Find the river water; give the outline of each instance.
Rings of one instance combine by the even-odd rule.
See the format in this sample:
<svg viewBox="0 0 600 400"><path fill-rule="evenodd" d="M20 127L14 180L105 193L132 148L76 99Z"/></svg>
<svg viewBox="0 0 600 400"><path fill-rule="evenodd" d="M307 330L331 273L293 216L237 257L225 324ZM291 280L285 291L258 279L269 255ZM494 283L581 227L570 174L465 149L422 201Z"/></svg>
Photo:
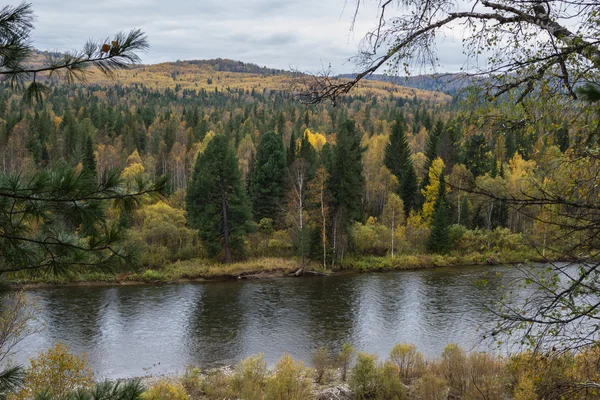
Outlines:
<svg viewBox="0 0 600 400"><path fill-rule="evenodd" d="M335 351L348 341L358 350L368 351L385 358L395 343L404 342L414 343L428 357L438 357L447 343L456 342L466 349L497 350L493 344L481 341L482 334L493 322L493 315L485 308L498 298L504 286L522 274L518 269L508 266L439 268L426 270L249 281L234 281L164 285L56 288L31 290L27 294L37 299L44 329L23 341L14 357L15 361L26 364L28 359L59 341L67 345L71 351L87 354L89 364L98 378L116 378L180 372L188 365L214 366L235 363L249 355L263 353L270 366L287 351L295 358L308 362L315 348L322 345Z"/></svg>

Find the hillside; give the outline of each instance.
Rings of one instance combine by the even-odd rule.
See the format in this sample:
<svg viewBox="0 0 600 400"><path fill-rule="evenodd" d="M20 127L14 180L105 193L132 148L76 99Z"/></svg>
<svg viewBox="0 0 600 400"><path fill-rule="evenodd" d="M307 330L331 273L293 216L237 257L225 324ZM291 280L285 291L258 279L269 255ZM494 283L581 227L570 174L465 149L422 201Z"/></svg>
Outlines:
<svg viewBox="0 0 600 400"><path fill-rule="evenodd" d="M437 91L452 95L465 88L473 82L474 78L462 73L438 73L433 75L402 76L392 76L380 74L368 75L365 79L371 81L377 81L396 84L396 85L428 91ZM346 79L354 78L355 74L342 74L337 76Z"/></svg>
<svg viewBox="0 0 600 400"><path fill-rule="evenodd" d="M142 85L150 89L163 90L168 88L182 90L188 89L197 90L212 90L225 91L234 89L284 91L289 90L294 83L295 74L290 71L259 66L254 64L220 58L209 60L191 60L170 62L148 65L138 65L128 70L117 72L115 77L104 76L98 72L94 72L88 75L87 84L113 85L117 84L125 86L136 85ZM402 85L400 81L391 81L369 80L360 84L352 94L362 96L389 97L411 99L416 98L422 100L437 102L443 102L450 101L451 97L439 91L428 90L426 85L421 88ZM31 66L41 66L49 55L56 57L58 53L37 52L31 62ZM339 79L348 79L343 77Z"/></svg>
<svg viewBox="0 0 600 400"><path fill-rule="evenodd" d="M205 60L183 61L138 66L128 71L123 71L118 74L116 81L123 85L142 84L154 89L178 88L185 89L225 90L242 88L246 90L261 89L284 91L290 88L293 84L294 76L291 72L260 67L252 64L216 59L218 60ZM423 100L438 102L450 101L450 96L443 93L402 86L392 82L368 81L361 84L356 90L355 95L362 95L382 97L411 98L416 97ZM111 78L96 74L89 82L110 84Z"/></svg>

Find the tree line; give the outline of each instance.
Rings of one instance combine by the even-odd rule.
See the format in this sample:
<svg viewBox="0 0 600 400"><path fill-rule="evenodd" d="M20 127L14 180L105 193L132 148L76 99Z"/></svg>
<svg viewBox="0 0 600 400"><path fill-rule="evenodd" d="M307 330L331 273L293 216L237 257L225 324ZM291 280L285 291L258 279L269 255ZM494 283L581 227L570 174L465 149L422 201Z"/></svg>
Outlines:
<svg viewBox="0 0 600 400"><path fill-rule="evenodd" d="M447 252L465 229L507 229L507 234L532 234L538 229L534 219L512 211L505 201L472 192L483 185L500 197L507 191L518 193L522 179L539 179L540 152L566 153L570 146L569 126L558 116L536 131L515 127L508 130L464 115L455 103L443 103L415 98L360 94L345 97L337 106L323 104L307 107L282 92L239 88L223 91L180 89L154 90L142 85L112 85L108 87L93 83L74 87L51 83L46 102L24 107L11 88L0 87L0 158L3 174L29 173L62 165L91 174L98 183L116 171L132 187L140 175L150 181L167 180L169 216L185 211L185 219L150 220L150 202L134 214L111 209L108 217L132 232L132 236L151 246L162 243L168 258L187 257L168 247L194 247L190 254L218 258L228 262L248 256L247 247L270 247L284 254L315 259L327 266L336 266L349 253L383 255L406 251ZM177 231L176 240L166 234L161 238L147 236L145 224L156 224Z"/></svg>

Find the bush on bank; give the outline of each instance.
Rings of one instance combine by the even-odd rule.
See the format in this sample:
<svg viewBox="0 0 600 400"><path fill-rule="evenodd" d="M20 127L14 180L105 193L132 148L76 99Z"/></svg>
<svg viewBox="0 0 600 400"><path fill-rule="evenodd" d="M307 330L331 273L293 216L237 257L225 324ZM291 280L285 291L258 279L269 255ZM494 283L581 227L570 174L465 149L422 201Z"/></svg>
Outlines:
<svg viewBox="0 0 600 400"><path fill-rule="evenodd" d="M94 382L84 357L70 354L64 346L58 345L32 360L21 389L8 395L8 400L183 400L206 399L287 400L334 399L328 395L333 387L357 400L398 400L487 399L491 400L582 399L595 399L600 397L597 382L600 382L600 347L579 354L563 353L536 354L528 351L505 358L482 352L467 353L455 344L449 344L438 359L426 360L415 346L403 343L393 347L387 360L380 360L374 355L362 352L355 355L353 349L347 343L337 357L319 348L314 354L320 364L311 370L286 353L270 371L261 355L247 358L238 364L232 373L222 370L207 370L191 367L180 377L159 380L145 388L138 379L121 382ZM343 382L344 367L351 357L354 361L348 372L348 383ZM331 381L323 380L324 376L330 377Z"/></svg>

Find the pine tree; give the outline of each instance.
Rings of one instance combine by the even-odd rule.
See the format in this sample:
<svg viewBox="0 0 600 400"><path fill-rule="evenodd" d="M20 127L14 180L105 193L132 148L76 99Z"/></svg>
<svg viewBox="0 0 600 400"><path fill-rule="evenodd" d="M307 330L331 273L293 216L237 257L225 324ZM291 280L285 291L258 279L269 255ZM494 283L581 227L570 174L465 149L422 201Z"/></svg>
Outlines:
<svg viewBox="0 0 600 400"><path fill-rule="evenodd" d="M385 155L384 162L386 166L398 179L399 183L398 190L398 194L403 201L406 215L412 210L416 210L418 206L418 187L417 176L413 165L410 147L406 135L405 124L402 117L398 116L392 130L390 137L390 141L385 150Z"/></svg>
<svg viewBox="0 0 600 400"><path fill-rule="evenodd" d="M215 257L223 251L225 263L232 263L234 253L244 253L244 236L246 232L246 224L250 218L250 208L246 193L243 186L237 158L224 135L220 134L213 137L202 154L198 156L188 189L186 200L188 221L191 226L199 230L200 237L210 257Z"/></svg>
<svg viewBox="0 0 600 400"><path fill-rule="evenodd" d="M0 276L9 272L26 271L42 274L60 274L83 266L112 271L124 262L131 262L131 255L121 245L124 235L111 221L107 221L107 208L117 203L121 209L131 212L142 196L146 197L163 192L164 180L153 184L140 178L135 193L122 187L117 173L106 173L98 184L90 177L63 163L54 163L52 170L29 171L16 173L4 172L0 174L0 184L4 189L0 197L0 213L3 217L0 223ZM46 96L55 95L60 97L64 92L55 85L51 90L42 80L33 78L39 73L53 73L72 82L82 80L86 68L94 67L107 74L141 61L136 52L146 50L148 46L144 33L137 29L127 33L120 33L106 43L89 40L84 51L67 53L50 65L30 66L34 48L30 42L34 19L31 4L22 3L16 6L5 6L0 11L0 41L4 49L1 74L8 78L13 89L22 90L25 103L42 102ZM54 148L55 159L70 155L77 145L85 144L78 136L78 123L71 112L65 112L64 99L52 103L52 113L65 116L58 129L66 145L60 149ZM55 130L52 124L44 123L45 128L37 131L40 142L46 141ZM17 121L6 118L6 132L10 132ZM46 161L50 159L46 145L42 147L41 159ZM11 110L22 109L13 101ZM48 121L48 114L44 111L44 120Z"/></svg>
<svg viewBox="0 0 600 400"><path fill-rule="evenodd" d="M281 136L274 132L268 132L262 136L259 143L251 177L249 189L255 221L258 222L264 218L270 218L279 223L282 212L281 205L286 193L286 155Z"/></svg>
<svg viewBox="0 0 600 400"><path fill-rule="evenodd" d="M434 212L429 241L428 246L428 251L435 253L443 253L449 250L450 246L450 238L449 233L450 219L446 191L446 183L444 174L442 172L440 179L438 193L434 207Z"/></svg>
<svg viewBox="0 0 600 400"><path fill-rule="evenodd" d="M84 171L90 174L91 176L96 177L97 173L97 168L93 146L93 142L89 134L86 139L83 160L83 165Z"/></svg>

